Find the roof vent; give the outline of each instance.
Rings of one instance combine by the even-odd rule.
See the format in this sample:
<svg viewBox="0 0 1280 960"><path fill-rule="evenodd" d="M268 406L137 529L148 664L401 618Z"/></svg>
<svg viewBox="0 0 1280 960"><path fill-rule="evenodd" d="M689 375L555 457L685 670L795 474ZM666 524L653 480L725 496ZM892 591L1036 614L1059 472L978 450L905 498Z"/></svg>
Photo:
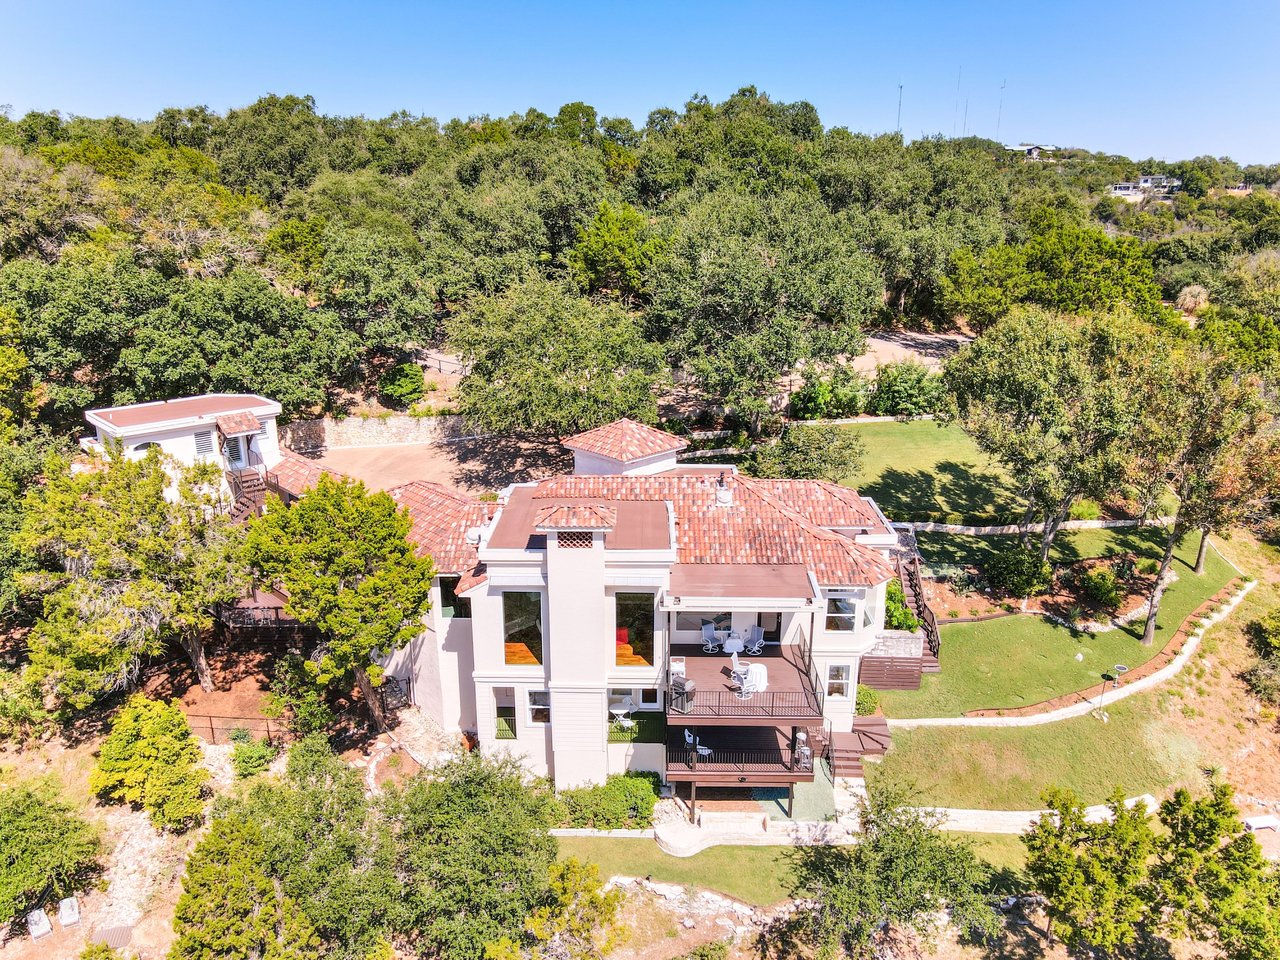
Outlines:
<svg viewBox="0 0 1280 960"><path fill-rule="evenodd" d="M480 544L482 535L482 528L478 527L472 527L467 530L465 534L465 541L468 545L477 546Z"/></svg>
<svg viewBox="0 0 1280 960"><path fill-rule="evenodd" d="M733 505L733 493L725 478L725 473L721 472L717 481L715 495L715 505L718 507L729 507Z"/></svg>

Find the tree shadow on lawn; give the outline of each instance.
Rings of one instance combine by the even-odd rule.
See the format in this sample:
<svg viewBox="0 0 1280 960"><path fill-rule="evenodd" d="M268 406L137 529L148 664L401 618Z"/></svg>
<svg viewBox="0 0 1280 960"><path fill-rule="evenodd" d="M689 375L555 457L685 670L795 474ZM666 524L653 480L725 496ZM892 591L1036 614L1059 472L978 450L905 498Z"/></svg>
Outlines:
<svg viewBox="0 0 1280 960"><path fill-rule="evenodd" d="M950 514L962 519L970 517L990 522L995 515L1018 511L1018 497L1004 479L973 464L949 460L937 463L931 470L886 469L874 480L860 487L860 492L875 499L893 518L914 517L922 519L929 514L937 515Z"/></svg>

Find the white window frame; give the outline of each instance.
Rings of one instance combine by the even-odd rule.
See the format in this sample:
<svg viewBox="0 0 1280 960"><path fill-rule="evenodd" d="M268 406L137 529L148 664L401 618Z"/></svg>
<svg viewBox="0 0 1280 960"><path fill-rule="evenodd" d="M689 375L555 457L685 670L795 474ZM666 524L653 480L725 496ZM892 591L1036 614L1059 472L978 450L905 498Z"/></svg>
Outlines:
<svg viewBox="0 0 1280 960"><path fill-rule="evenodd" d="M225 438L224 449L224 454L229 465L243 466L247 459L244 438L239 436ZM232 449L236 450L237 456L232 456Z"/></svg>
<svg viewBox="0 0 1280 960"><path fill-rule="evenodd" d="M824 630L828 633L851 634L858 632L860 617L860 607L865 608L866 604L865 593L861 591L850 591L829 593L826 598L826 608L824 616ZM845 613L833 613L830 606L836 601L841 601L852 606L852 611ZM830 622L832 619L849 623L848 629L831 626Z"/></svg>
<svg viewBox="0 0 1280 960"><path fill-rule="evenodd" d="M846 663L828 664L827 669L826 697L834 699L849 699L852 682L852 676L851 665ZM845 693L832 693L832 684L843 685ZM833 671L842 671L844 675L839 677L833 676Z"/></svg>
<svg viewBox="0 0 1280 960"><path fill-rule="evenodd" d="M548 690L531 690L526 691L527 714L530 725L545 726L551 722L551 712L550 695ZM535 710L546 710L546 719L540 720L535 718ZM534 704L534 696L546 697L546 702L542 704Z"/></svg>

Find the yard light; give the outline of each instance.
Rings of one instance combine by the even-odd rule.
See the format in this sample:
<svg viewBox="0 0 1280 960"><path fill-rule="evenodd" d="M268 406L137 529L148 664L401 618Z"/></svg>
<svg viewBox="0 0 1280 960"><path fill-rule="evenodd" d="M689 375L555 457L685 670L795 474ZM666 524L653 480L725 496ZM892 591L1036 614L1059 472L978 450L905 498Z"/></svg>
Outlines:
<svg viewBox="0 0 1280 960"><path fill-rule="evenodd" d="M1105 723L1109 721L1109 717L1103 708L1103 704L1108 681L1112 682L1113 688L1118 685L1119 677L1128 672L1130 668L1126 665L1122 664L1115 664L1111 673L1104 673L1102 676L1104 682L1099 697L1099 705L1094 714Z"/></svg>

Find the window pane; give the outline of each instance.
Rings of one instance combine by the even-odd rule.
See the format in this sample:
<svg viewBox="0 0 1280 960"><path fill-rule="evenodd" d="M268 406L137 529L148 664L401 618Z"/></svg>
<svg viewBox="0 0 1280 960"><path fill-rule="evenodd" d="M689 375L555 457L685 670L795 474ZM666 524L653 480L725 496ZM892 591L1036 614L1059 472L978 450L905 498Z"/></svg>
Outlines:
<svg viewBox="0 0 1280 960"><path fill-rule="evenodd" d="M855 613L856 603L853 598L843 597L828 597L827 610L829 614L838 614L851 615Z"/></svg>
<svg viewBox="0 0 1280 960"><path fill-rule="evenodd" d="M619 593L615 595L616 609L616 628L615 647L616 665L652 666L654 662L654 595L650 593Z"/></svg>
<svg viewBox="0 0 1280 960"><path fill-rule="evenodd" d="M443 617L447 619L458 618L468 620L471 616L471 598L459 598L455 592L460 579L459 577L440 577L441 601L441 612Z"/></svg>
<svg viewBox="0 0 1280 960"><path fill-rule="evenodd" d="M731 628L732 614L725 612L699 612L694 611L677 613L676 624L676 629L681 631L700 632L703 623L712 622L717 630Z"/></svg>
<svg viewBox="0 0 1280 960"><path fill-rule="evenodd" d="M828 675L829 679L843 681L849 679L850 666L846 665L830 665L828 668Z"/></svg>
<svg viewBox="0 0 1280 960"><path fill-rule="evenodd" d="M550 704L549 691L528 691L528 697L529 711L531 723L545 724L550 722Z"/></svg>
<svg viewBox="0 0 1280 960"><path fill-rule="evenodd" d="M659 703L658 692L657 688L646 688L641 690L641 704L647 706L655 706Z"/></svg>
<svg viewBox="0 0 1280 960"><path fill-rule="evenodd" d="M537 665L543 662L543 641L541 625L541 595L536 592L525 592L509 591L503 593L505 663L513 665Z"/></svg>
<svg viewBox="0 0 1280 960"><path fill-rule="evenodd" d="M841 632L852 632L855 628L855 621L853 616L833 616L829 615L826 619L826 628L828 631Z"/></svg>
<svg viewBox="0 0 1280 960"><path fill-rule="evenodd" d="M829 681L827 688L827 696L834 697L848 697L848 684L844 682L834 681Z"/></svg>

